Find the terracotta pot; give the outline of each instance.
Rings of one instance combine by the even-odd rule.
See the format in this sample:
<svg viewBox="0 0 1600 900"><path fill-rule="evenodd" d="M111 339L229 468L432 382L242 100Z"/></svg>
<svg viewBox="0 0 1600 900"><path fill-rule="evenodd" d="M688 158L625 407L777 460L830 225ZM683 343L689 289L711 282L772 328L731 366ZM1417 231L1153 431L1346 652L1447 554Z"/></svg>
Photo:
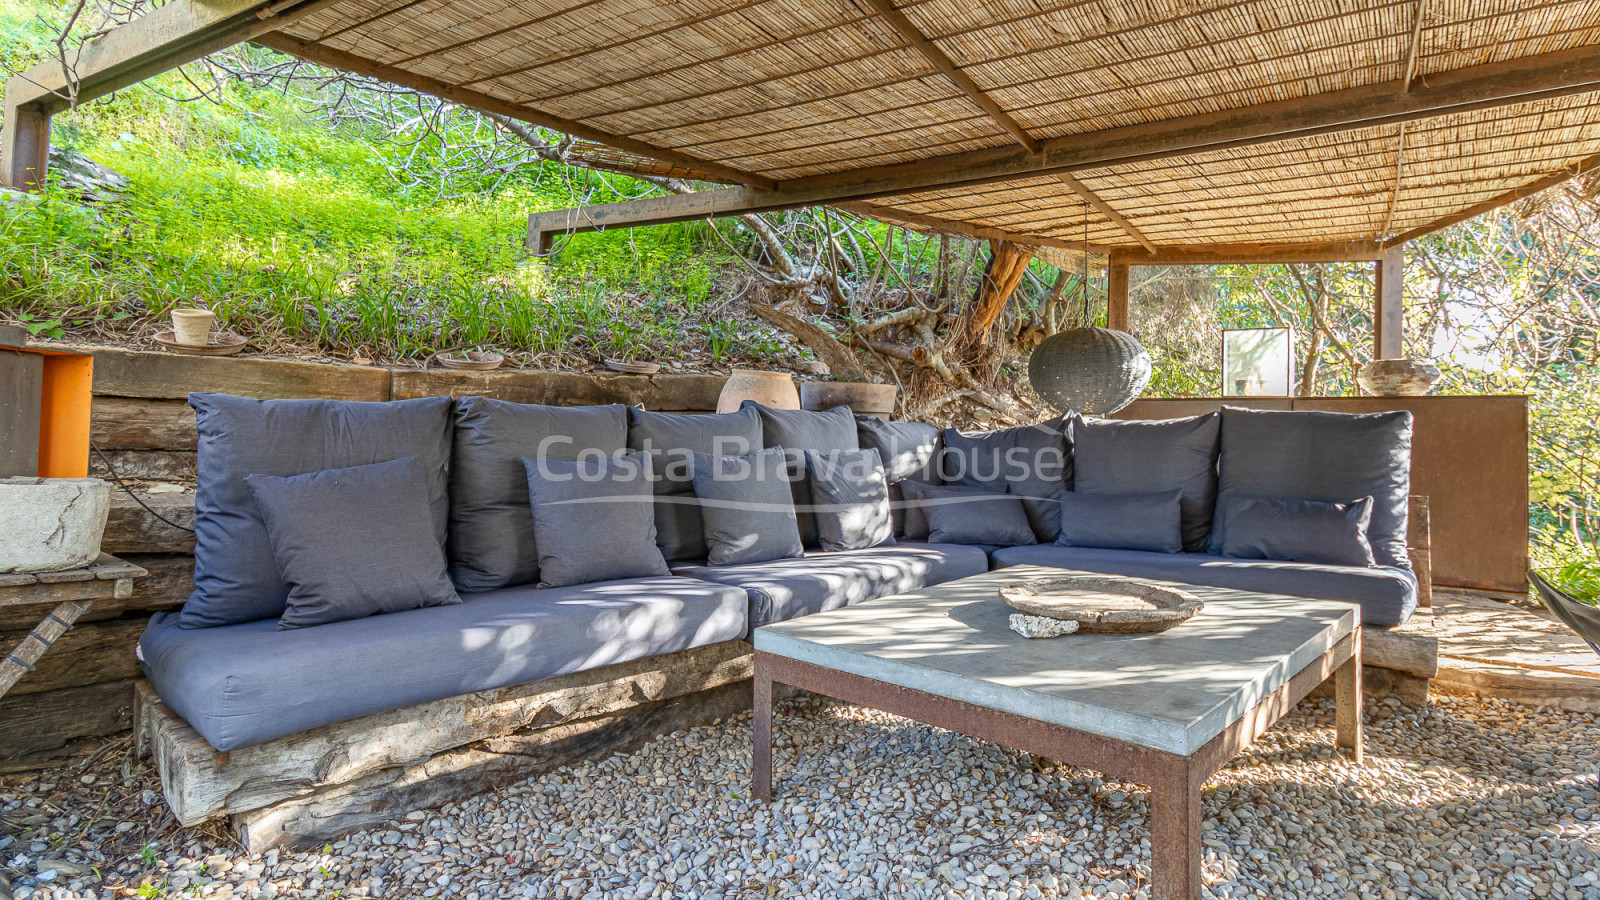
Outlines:
<svg viewBox="0 0 1600 900"><path fill-rule="evenodd" d="M863 382L805 381L799 384L800 408L808 410L825 410L842 405L850 407L855 413L887 417L893 414L897 389L894 385Z"/></svg>
<svg viewBox="0 0 1600 900"><path fill-rule="evenodd" d="M770 408L796 410L801 408L800 399L792 376L787 373L739 369L735 369L726 382L719 396L717 412L722 413L736 411L744 400L753 400Z"/></svg>
<svg viewBox="0 0 1600 900"><path fill-rule="evenodd" d="M210 342L210 334L215 316L211 311L200 309L184 309L180 308L171 310L171 316L174 328L174 340L179 344L187 346L207 346Z"/></svg>
<svg viewBox="0 0 1600 900"><path fill-rule="evenodd" d="M1431 364L1409 359L1381 359L1374 361L1361 369L1357 376L1358 383L1368 394L1379 396L1425 396L1441 378L1441 371Z"/></svg>

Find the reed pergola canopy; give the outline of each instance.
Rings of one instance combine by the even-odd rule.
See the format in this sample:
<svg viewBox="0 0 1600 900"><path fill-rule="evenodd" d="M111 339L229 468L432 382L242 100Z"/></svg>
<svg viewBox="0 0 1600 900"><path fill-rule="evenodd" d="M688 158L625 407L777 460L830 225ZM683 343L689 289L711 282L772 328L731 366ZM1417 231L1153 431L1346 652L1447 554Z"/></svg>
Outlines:
<svg viewBox="0 0 1600 900"><path fill-rule="evenodd" d="M54 62L13 79L7 91L4 178L24 186L43 171L41 124L54 112L238 41L251 40L312 61L377 77L578 136L624 161L729 185L699 193L563 213L565 229L608 227L819 204L843 205L908 225L1066 248L1091 246L1116 262L1248 255L1376 259L1385 248L1600 165L1600 16L1591 0L1154 0L1136 4L1110 0L680 0L174 0L89 45L69 79Z"/></svg>

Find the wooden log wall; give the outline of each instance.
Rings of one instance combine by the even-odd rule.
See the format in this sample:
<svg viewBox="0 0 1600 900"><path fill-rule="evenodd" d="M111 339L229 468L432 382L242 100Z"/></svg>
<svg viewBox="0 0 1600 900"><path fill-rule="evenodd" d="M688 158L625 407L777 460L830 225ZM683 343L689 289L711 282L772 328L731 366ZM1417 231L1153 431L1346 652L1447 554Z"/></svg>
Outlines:
<svg viewBox="0 0 1600 900"><path fill-rule="evenodd" d="M150 570L129 599L98 604L0 702L0 771L45 767L131 727L135 684L141 673L133 651L149 617L156 611L178 608L192 590L194 536L161 520L192 528L196 424L186 398L190 391L213 391L265 399L304 397L372 401L415 397L483 395L519 402L569 405L619 403L672 412L713 412L725 378L700 375L633 376L554 372L467 372L407 370L242 358L206 358L113 349L85 348L96 357L90 438L101 453L91 453L91 474L108 478L107 462L123 478L185 486L181 492L140 493L147 509L117 489L102 548ZM0 611L0 645L13 646L44 614L32 609Z"/></svg>

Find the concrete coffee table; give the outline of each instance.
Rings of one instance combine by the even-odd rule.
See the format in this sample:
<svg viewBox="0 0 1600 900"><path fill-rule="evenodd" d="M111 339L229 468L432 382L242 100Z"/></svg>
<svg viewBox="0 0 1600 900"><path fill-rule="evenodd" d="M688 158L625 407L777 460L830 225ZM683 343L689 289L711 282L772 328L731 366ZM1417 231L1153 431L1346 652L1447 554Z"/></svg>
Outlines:
<svg viewBox="0 0 1600 900"><path fill-rule="evenodd" d="M1037 641L1019 637L1006 626L1011 609L996 599L1000 584L1061 574L1066 570L1022 565L755 630L754 794L764 800L772 797L771 736L772 684L785 684L967 734L1015 749L1148 784L1152 793L1152 894L1158 900L1192 900L1201 896L1201 785L1323 680L1336 678L1337 743L1362 760L1359 609L1352 604L1184 585L1207 605L1197 616L1168 632L1125 635L1073 635Z"/></svg>

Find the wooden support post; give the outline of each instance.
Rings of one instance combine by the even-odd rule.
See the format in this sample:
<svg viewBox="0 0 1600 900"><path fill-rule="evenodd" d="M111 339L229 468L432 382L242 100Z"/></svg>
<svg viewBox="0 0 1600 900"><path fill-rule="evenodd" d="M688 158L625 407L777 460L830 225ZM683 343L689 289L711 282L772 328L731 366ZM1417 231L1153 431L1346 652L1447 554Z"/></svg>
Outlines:
<svg viewBox="0 0 1600 900"><path fill-rule="evenodd" d="M40 105L7 105L4 109L3 129L0 133L0 180L5 186L20 190L39 191L45 186L48 164L50 113Z"/></svg>
<svg viewBox="0 0 1600 900"><path fill-rule="evenodd" d="M1403 258L1401 249L1395 248L1385 251L1381 258L1375 262L1374 359L1397 359L1404 357L1403 342L1404 314L1403 299Z"/></svg>
<svg viewBox="0 0 1600 900"><path fill-rule="evenodd" d="M1107 329L1128 332L1130 325L1130 292L1131 268L1128 264L1112 263L1108 267Z"/></svg>

